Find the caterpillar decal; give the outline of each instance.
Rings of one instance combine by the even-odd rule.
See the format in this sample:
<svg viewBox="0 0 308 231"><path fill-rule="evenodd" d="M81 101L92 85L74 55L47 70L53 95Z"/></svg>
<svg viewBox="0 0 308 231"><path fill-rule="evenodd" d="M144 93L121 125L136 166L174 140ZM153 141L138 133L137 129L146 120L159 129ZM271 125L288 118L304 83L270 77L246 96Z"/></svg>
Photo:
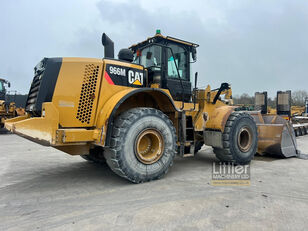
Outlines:
<svg viewBox="0 0 308 231"><path fill-rule="evenodd" d="M144 74L143 70L141 70L133 68L120 66L111 64L107 64L106 67L106 71L104 75L104 77L110 85L117 85L133 87L143 87L144 85Z"/></svg>

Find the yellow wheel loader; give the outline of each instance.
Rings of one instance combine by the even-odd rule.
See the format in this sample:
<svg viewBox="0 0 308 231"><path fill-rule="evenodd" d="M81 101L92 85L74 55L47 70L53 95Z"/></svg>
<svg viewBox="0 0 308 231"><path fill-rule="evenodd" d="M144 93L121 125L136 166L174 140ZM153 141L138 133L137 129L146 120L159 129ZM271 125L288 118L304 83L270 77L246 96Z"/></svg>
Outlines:
<svg viewBox="0 0 308 231"><path fill-rule="evenodd" d="M10 85L10 81L9 83L7 80L0 78L0 129L4 127L4 121L9 118L11 118L25 114L24 110L21 108L17 108L14 102L8 103L6 101L6 90L5 86L6 84L9 89Z"/></svg>
<svg viewBox="0 0 308 231"><path fill-rule="evenodd" d="M256 118L262 118L261 112L255 112L251 115L245 112L234 111L235 107L230 105L232 101L232 92L229 84L223 82L218 89L196 89L197 73L195 75L195 85L192 90L191 63L196 62L196 54L197 44L162 35L158 30L154 36L119 52L118 59L114 58L113 41L104 33L102 37L105 54L104 59L84 58L44 58L34 69L34 77L29 93L26 105L27 115L6 121L6 128L15 133L41 144L48 145L72 155L79 155L88 160L96 162L107 162L108 166L118 175L136 183L144 182L157 179L166 174L176 154L183 157L192 156L205 144L213 147L214 152L219 160L242 164L247 164L253 159L258 147L258 133L276 126L259 119L256 124ZM266 150L265 146L267 137L262 136L262 152ZM262 130L257 126L262 123ZM296 156L296 145L293 151ZM273 132L283 132L278 129Z"/></svg>

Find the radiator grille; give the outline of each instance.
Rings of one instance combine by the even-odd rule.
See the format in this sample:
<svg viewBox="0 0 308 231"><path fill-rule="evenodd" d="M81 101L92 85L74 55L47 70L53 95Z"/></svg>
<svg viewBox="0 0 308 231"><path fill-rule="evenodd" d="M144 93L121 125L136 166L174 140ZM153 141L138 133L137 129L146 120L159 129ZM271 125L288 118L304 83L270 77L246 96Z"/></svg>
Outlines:
<svg viewBox="0 0 308 231"><path fill-rule="evenodd" d="M34 113L35 109L35 107L39 91L42 79L43 73L44 73L44 69L43 69L39 71L35 71L35 76L31 85L31 86L26 103L26 111Z"/></svg>
<svg viewBox="0 0 308 231"><path fill-rule="evenodd" d="M85 66L84 77L81 90L78 108L77 114L76 118L83 123L85 123L89 124L91 120L91 118L95 96L96 87L97 83L99 68L100 67L93 64L89 64Z"/></svg>

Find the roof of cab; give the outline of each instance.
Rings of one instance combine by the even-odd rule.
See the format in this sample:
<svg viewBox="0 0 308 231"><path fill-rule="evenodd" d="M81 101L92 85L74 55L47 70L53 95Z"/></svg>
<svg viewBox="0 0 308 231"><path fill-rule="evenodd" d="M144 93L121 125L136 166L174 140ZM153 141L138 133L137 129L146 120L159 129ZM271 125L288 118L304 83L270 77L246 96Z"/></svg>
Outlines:
<svg viewBox="0 0 308 231"><path fill-rule="evenodd" d="M168 36L164 36L159 33L161 32L157 33L152 37L150 37L143 41L139 43L133 45L129 47L130 49L135 50L148 44L153 43L159 41L166 40L164 41L169 41L182 44L187 46L190 47L195 47L195 48L199 46L200 45L190 42L186 41L172 37Z"/></svg>

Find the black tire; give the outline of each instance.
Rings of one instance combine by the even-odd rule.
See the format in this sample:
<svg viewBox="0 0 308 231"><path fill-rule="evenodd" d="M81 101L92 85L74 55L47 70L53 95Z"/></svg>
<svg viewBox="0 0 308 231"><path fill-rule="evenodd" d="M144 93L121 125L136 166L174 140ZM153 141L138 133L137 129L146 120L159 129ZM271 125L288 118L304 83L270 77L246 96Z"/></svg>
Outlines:
<svg viewBox="0 0 308 231"><path fill-rule="evenodd" d="M88 161L89 161L100 164L105 164L106 162L104 155L104 151L102 147L96 147L92 149L91 148L89 154L87 155L80 155L82 158Z"/></svg>
<svg viewBox="0 0 308 231"><path fill-rule="evenodd" d="M219 148L213 148L214 152L219 160L223 162L231 162L235 164L248 164L253 158L256 152L257 146L258 140L257 142L258 137L256 124L252 117L248 113L242 112L233 112L229 117L226 124L223 134L223 149Z"/></svg>
<svg viewBox="0 0 308 231"><path fill-rule="evenodd" d="M112 170L118 175L135 183L140 183L158 179L167 173L169 167L173 165L173 160L176 154L176 138L175 129L172 123L166 115L160 111L152 108L133 108L119 115L115 120L114 126L110 142L110 147L105 150L105 155L107 163ZM136 148L138 137L147 130L154 130L160 134L163 142L163 146L159 146L162 150L159 158L152 163L145 163L138 159Z"/></svg>

